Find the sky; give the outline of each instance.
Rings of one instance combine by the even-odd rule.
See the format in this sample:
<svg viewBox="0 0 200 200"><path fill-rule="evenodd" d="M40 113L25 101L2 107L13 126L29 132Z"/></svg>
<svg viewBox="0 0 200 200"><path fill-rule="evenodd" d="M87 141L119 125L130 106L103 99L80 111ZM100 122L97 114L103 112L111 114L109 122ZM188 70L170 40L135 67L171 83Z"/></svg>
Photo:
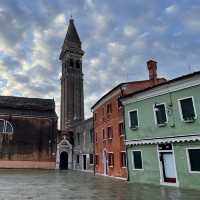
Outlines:
<svg viewBox="0 0 200 200"><path fill-rule="evenodd" d="M158 61L158 76L170 79L199 70L200 70L200 4L199 0L164 0L166 1L154 0L149 1L143 0L37 0L32 1L26 0L0 0L0 95L8 95L45 98L54 98L56 102L56 110L59 117L60 113L60 87L61 65L59 58L60 51L65 37L70 16L72 15L78 32L82 42L82 47L85 52L83 59L84 87L85 103L85 117L91 117L91 106L105 93L121 82L148 79L148 74L146 64L147 60L152 59Z"/></svg>

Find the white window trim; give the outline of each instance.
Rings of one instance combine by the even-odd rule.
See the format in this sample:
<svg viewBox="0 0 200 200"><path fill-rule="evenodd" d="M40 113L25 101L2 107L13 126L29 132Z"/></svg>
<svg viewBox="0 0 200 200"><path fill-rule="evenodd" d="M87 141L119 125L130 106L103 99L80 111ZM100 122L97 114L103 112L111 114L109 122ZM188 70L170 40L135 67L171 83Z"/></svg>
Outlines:
<svg viewBox="0 0 200 200"><path fill-rule="evenodd" d="M131 112L136 111L137 115L138 124L137 128L139 128L139 124L140 124L139 120L138 109L134 109L129 111L128 110L128 115L129 127L130 129L134 129L131 127L131 123L130 114Z"/></svg>
<svg viewBox="0 0 200 200"><path fill-rule="evenodd" d="M169 123L168 122L168 118L167 109L166 103L160 103L158 104L154 104L153 107L154 119L155 125L159 127L160 126L163 124L158 124L156 115L155 106L156 105L160 106L158 105L164 105L165 109L166 120L165 124Z"/></svg>
<svg viewBox="0 0 200 200"><path fill-rule="evenodd" d="M193 118L196 119L197 119L197 114L194 101L194 97L192 96L190 96L186 97L177 99L178 101L179 114L180 114L181 121L186 122L188 122L184 120L183 117L181 105L180 101L185 99L192 98L192 102L194 110L195 117Z"/></svg>
<svg viewBox="0 0 200 200"><path fill-rule="evenodd" d="M132 164L132 170L137 171L144 171L143 160L143 154L142 150L138 149L136 150L131 150ZM137 151L141 152L141 155L142 167L141 169L135 169L134 166L134 159L133 152L137 152Z"/></svg>
<svg viewBox="0 0 200 200"><path fill-rule="evenodd" d="M200 174L200 171L192 171L191 168L190 160L189 155L189 150L192 149L200 149L200 145L199 147L186 147L186 155L188 168L188 172L192 174Z"/></svg>

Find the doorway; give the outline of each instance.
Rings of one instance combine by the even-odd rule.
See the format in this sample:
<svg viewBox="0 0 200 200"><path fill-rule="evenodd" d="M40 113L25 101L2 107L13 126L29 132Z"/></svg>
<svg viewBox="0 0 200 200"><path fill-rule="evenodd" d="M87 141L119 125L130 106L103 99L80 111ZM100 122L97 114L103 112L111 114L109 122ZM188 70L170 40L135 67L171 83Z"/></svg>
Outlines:
<svg viewBox="0 0 200 200"><path fill-rule="evenodd" d="M83 155L83 170L86 170L87 168L87 156L85 155Z"/></svg>
<svg viewBox="0 0 200 200"><path fill-rule="evenodd" d="M104 175L108 175L108 162L107 153L104 149L103 155L104 169Z"/></svg>
<svg viewBox="0 0 200 200"><path fill-rule="evenodd" d="M176 171L175 160L174 153L172 149L172 144L162 144L158 145L159 152L160 166L161 181L162 183L171 184L177 184L177 175Z"/></svg>
<svg viewBox="0 0 200 200"><path fill-rule="evenodd" d="M66 152L61 152L60 156L60 160L59 169L63 170L67 170L68 168L68 153Z"/></svg>

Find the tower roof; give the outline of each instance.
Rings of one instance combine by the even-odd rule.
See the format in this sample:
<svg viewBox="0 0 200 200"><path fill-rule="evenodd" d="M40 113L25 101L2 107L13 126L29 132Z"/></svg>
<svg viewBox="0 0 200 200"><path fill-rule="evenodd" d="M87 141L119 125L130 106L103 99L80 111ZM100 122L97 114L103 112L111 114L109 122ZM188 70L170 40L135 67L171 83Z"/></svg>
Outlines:
<svg viewBox="0 0 200 200"><path fill-rule="evenodd" d="M62 58L64 54L67 50L76 48L77 51L78 49L81 53L82 55L83 51L81 49L81 41L79 37L78 33L74 24L74 20L71 18L69 21L69 23L67 33L65 37L65 38L62 48L60 56L60 60Z"/></svg>
<svg viewBox="0 0 200 200"><path fill-rule="evenodd" d="M65 39L66 40L72 42L81 43L80 39L75 26L74 24L74 20L72 18L69 20L69 24L67 32Z"/></svg>

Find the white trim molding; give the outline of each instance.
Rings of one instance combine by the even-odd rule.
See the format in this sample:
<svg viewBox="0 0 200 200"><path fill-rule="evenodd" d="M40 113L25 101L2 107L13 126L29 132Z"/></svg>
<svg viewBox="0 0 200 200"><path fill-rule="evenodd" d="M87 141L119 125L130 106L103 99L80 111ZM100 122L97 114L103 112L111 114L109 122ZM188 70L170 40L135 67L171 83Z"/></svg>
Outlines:
<svg viewBox="0 0 200 200"><path fill-rule="evenodd" d="M125 140L125 144L128 146L129 145L137 145L152 144L156 144L169 143L173 143L178 142L176 143L185 142L193 142L200 141L200 133L197 134L189 135L168 136L164 137L148 138L132 140Z"/></svg>

